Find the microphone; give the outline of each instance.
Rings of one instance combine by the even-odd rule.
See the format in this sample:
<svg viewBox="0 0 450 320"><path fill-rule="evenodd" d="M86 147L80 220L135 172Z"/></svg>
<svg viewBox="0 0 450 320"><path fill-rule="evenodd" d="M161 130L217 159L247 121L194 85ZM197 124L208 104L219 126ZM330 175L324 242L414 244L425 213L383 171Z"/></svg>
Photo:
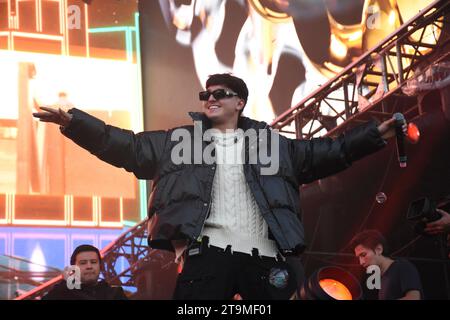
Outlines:
<svg viewBox="0 0 450 320"><path fill-rule="evenodd" d="M402 127L406 122L406 121L403 114L401 113L396 113L392 116L395 120L396 139L397 147L397 152L399 164L401 168L405 168L407 165L407 158L405 148L405 142L404 135Z"/></svg>

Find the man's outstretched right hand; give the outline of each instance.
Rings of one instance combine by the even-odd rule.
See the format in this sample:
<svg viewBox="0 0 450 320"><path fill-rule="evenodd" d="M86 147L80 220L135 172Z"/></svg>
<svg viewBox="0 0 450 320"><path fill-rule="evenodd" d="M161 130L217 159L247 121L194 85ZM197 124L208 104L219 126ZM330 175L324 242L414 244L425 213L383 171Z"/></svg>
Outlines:
<svg viewBox="0 0 450 320"><path fill-rule="evenodd" d="M70 123L72 119L73 116L69 113L66 112L60 108L56 109L48 107L42 107L44 106L40 107L41 111L33 113L33 116L39 119L40 121L45 122L49 122L53 123L58 124L63 127L67 127Z"/></svg>

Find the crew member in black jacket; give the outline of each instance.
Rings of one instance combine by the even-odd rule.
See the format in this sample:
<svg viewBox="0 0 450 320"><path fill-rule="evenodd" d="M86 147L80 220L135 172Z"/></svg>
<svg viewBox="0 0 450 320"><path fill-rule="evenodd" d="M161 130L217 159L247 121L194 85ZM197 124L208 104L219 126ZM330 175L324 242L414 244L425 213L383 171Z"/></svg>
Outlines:
<svg viewBox="0 0 450 320"><path fill-rule="evenodd" d="M73 268L73 272L77 268L79 272L68 274L65 279L57 283L43 298L43 300L127 300L122 287L113 287L103 280L99 281L99 277L101 268L101 258L99 250L95 247L90 245L81 245L76 248L72 254L70 263Z"/></svg>
<svg viewBox="0 0 450 320"><path fill-rule="evenodd" d="M183 272L178 277L174 299L230 299L238 292L243 299L286 299L292 296L302 276L298 257L306 248L299 201L299 186L349 168L351 163L382 148L386 143L385 139L395 135L395 124L393 118L377 126L374 122L352 129L336 139L322 138L307 140L289 139L271 130L266 123L253 120L241 115L248 99L248 89L243 80L229 74L214 74L206 81L206 91L200 92L199 97L202 102L202 112L190 112L194 124L163 131L148 131L135 134L130 131L107 125L102 121L76 108L66 111L45 107L33 115L43 121L59 124L64 135L102 160L133 173L140 179L154 180L154 189L149 201L149 247L174 251L178 260L184 262ZM297 266L293 272L290 261L295 261Z"/></svg>

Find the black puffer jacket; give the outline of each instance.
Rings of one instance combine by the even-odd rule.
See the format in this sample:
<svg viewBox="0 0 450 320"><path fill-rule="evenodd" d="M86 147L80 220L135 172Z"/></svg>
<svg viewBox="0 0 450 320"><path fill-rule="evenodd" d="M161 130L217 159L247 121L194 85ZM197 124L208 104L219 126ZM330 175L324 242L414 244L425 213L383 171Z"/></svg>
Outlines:
<svg viewBox="0 0 450 320"><path fill-rule="evenodd" d="M183 239L195 239L199 237L210 208L212 187L215 171L215 164L175 164L171 159L171 151L180 141L171 141L172 133L177 128L165 131L152 131L135 134L130 131L110 126L78 109L70 109L73 116L71 124L63 131L64 135L102 160L133 173L140 179L154 179L154 189L150 198L148 213L151 220L149 234L149 245L154 248L173 250L170 240ZM273 175L261 175L260 170L262 166L259 161L255 164L244 163L244 172L246 180L263 216L269 227L271 236L285 253L298 253L303 251L305 244L299 199L299 186L338 172L350 166L352 162L378 150L386 144L377 130L376 123L372 123L353 129L335 140L328 138L305 140L289 139L279 134L279 171ZM239 121L239 127L245 130L252 129L268 129L268 125L242 116ZM203 131L209 127L209 120L201 113L190 113L192 119L202 124ZM202 138L199 125L181 127L191 134L192 140ZM250 149L254 148L260 136L254 141L246 144L246 160ZM208 146L208 142L199 142L203 150ZM266 139L271 149L270 139ZM197 138L193 133L197 130Z"/></svg>
<svg viewBox="0 0 450 320"><path fill-rule="evenodd" d="M87 286L82 284L80 289L74 289L70 290L67 286L66 281L63 280L54 285L54 286L41 300L128 300L124 292L122 287L116 287L110 286L105 280L101 280L94 285Z"/></svg>

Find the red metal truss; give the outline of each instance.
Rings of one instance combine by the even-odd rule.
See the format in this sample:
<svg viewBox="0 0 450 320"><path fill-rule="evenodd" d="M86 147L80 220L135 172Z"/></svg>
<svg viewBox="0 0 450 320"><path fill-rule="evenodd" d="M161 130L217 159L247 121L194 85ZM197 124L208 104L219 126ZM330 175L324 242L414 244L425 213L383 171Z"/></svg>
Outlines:
<svg viewBox="0 0 450 320"><path fill-rule="evenodd" d="M408 119L417 114L417 103L403 94L400 89L411 79L419 74L421 65L426 67L443 60L449 58L450 20L450 3L446 0L439 0L432 3L369 51L354 62L346 67L343 71L306 97L299 103L282 114L274 120L271 126L283 133L296 134L297 139L307 139L319 136L336 136L345 129L372 118L383 120L388 119L395 112L403 112ZM294 122L296 128L291 128ZM429 41L430 37L436 41Z"/></svg>

